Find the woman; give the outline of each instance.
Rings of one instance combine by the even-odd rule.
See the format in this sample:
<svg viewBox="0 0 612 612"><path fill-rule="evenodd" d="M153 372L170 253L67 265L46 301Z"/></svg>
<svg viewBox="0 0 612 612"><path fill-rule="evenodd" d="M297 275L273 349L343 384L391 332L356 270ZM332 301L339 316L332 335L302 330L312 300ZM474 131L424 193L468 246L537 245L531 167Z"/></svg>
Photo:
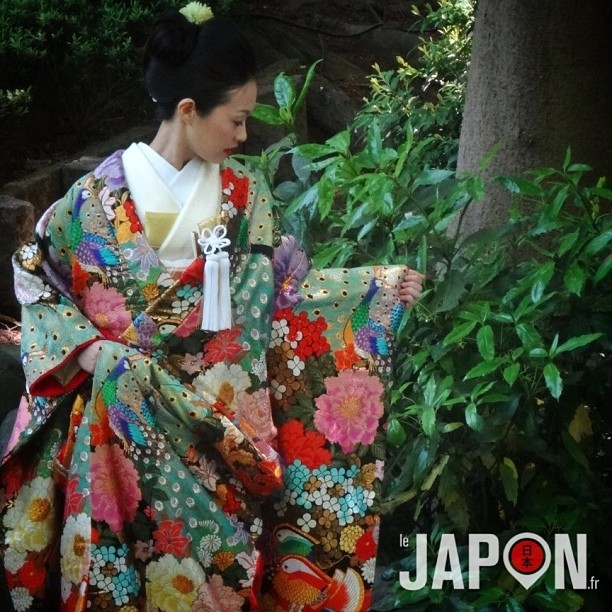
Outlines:
<svg viewBox="0 0 612 612"><path fill-rule="evenodd" d="M245 122L257 99L253 50L230 22L213 17L196 2L181 12L170 12L156 23L145 50L144 77L162 123L150 146L140 142L112 155L47 211L37 225L36 241L15 254L15 288L22 305L22 358L28 384L0 476L5 502L0 518L1 553L15 609L67 609L228 610L257 609L263 559L255 544L262 532L261 499L284 488L279 458L272 445L277 432L270 415L270 388L276 393L278 410L285 413L295 397L322 395L300 376L302 359L327 364L327 375L337 372L330 350L340 341L327 336L321 312L334 308L337 321L328 327L342 340L345 361L370 393L381 406L383 392L369 372L388 365L388 348L371 350L363 327L375 315L383 322L374 327L382 348L398 304L412 302L420 294L421 277L400 267L346 271L309 271L304 256L290 238L281 239L275 257L271 197L262 179L228 157L246 138ZM338 441L344 451L358 440L367 446L379 432L382 415L370 419L367 432L348 441L328 431L328 450ZM285 605L279 581L267 581L263 605ZM267 544L270 571L297 556L279 559ZM302 317L299 337L287 337L293 316ZM296 373L288 391L284 365L289 358ZM331 418L315 416L314 426L327 432ZM339 290L347 303L325 304ZM308 339L310 356L298 352ZM364 317L349 316L354 306ZM267 372L267 352L274 372Z"/></svg>

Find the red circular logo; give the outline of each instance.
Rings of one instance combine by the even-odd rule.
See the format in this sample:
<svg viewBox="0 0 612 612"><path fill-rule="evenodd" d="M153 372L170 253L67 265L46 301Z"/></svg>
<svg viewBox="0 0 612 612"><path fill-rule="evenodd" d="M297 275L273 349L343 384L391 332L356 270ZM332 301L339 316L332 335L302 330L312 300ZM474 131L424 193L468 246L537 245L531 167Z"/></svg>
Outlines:
<svg viewBox="0 0 612 612"><path fill-rule="evenodd" d="M530 575L541 569L545 561L546 556L546 552L539 542L531 538L523 538L516 541L512 546L509 553L509 560L513 569L522 574Z"/></svg>

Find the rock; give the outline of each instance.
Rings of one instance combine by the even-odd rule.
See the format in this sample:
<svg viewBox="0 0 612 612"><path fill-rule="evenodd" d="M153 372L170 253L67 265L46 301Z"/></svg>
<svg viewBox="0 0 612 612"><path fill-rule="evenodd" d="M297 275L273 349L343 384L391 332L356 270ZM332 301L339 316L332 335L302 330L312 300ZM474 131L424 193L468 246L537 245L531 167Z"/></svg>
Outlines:
<svg viewBox="0 0 612 612"><path fill-rule="evenodd" d="M14 295L13 280L12 255L18 248L32 239L34 231L36 214L33 205L29 202L6 195L0 195L0 235L3 239L0 243L0 313L15 318L20 318L20 307Z"/></svg>
<svg viewBox="0 0 612 612"><path fill-rule="evenodd" d="M346 129L353 120L360 107L358 103L332 81L320 75L315 75L307 98L310 136L316 140L324 140L337 133Z"/></svg>
<svg viewBox="0 0 612 612"><path fill-rule="evenodd" d="M12 422L21 397L25 389L25 378L20 360L20 347L17 345L5 344L0 344L0 379L2 382L2 392L0 395L0 420L2 423L0 426L0 449L3 449L12 429Z"/></svg>
<svg viewBox="0 0 612 612"><path fill-rule="evenodd" d="M32 205L36 219L49 207L49 205L57 199L62 192L61 169L63 162L59 162L42 168L24 178L13 181L6 184L2 187L1 194L5 196L10 196L15 199L27 201Z"/></svg>

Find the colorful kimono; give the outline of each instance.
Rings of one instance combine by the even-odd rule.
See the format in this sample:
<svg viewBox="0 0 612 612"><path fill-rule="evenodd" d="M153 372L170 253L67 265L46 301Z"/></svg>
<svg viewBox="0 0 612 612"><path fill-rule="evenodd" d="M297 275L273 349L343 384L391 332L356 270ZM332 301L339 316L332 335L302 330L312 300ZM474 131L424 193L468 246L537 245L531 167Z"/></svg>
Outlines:
<svg viewBox="0 0 612 612"><path fill-rule="evenodd" d="M379 527L375 504L382 478L384 409L391 366L393 329L403 314L396 291L406 269L399 267L312 271L303 253L291 238L283 238L274 253L272 205L265 182L231 159L220 168L221 217L230 243L232 325L216 333L200 329L205 258L200 254L178 273L172 273L153 247L125 178L120 151L71 188L39 221L36 240L15 255L15 291L22 304L22 360L28 387L0 474L0 552L15 609L220 611L255 610L367 610ZM96 340L103 340L93 376L79 368L76 354ZM278 440L273 443L269 399L273 398Z"/></svg>
<svg viewBox="0 0 612 612"><path fill-rule="evenodd" d="M265 356L269 341L274 291L271 204L265 184L230 162L221 171L222 216L232 242L233 326L214 334L199 329L204 259L197 258L176 277L164 267L146 237L125 179L120 151L77 184L43 216L37 227L37 242L22 249L15 257L15 291L22 304L22 360L28 386L28 402L22 402L9 452L0 475L5 504L0 519L3 562L15 609L49 609L60 603L64 609L238 610L250 601L260 556L254 544L262 529L258 500L281 486L282 476L276 452L254 433L263 430L270 413ZM79 368L75 353L91 342L103 340L93 377Z"/></svg>

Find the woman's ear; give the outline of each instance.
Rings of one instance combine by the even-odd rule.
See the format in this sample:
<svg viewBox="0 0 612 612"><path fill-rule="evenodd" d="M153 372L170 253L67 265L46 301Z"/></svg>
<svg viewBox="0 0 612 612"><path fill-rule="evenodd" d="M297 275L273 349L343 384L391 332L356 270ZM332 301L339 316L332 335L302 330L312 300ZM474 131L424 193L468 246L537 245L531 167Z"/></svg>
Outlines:
<svg viewBox="0 0 612 612"><path fill-rule="evenodd" d="M190 125L194 118L196 113L196 105L194 100L190 98L185 98L180 100L177 106L177 110L179 118L182 123L186 125Z"/></svg>

